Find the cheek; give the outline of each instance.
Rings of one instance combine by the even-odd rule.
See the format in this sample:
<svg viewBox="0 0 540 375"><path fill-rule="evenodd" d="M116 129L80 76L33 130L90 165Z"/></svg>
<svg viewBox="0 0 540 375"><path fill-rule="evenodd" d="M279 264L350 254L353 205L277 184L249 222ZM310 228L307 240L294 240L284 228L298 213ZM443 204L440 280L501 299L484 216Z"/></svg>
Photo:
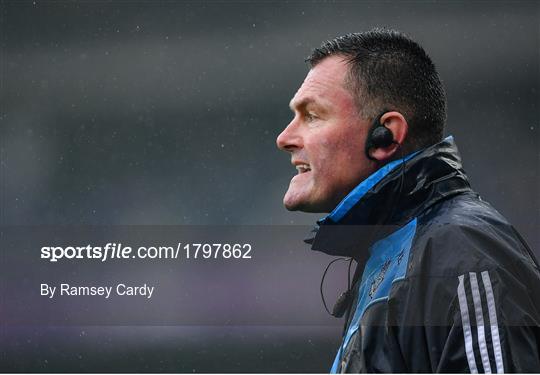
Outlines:
<svg viewBox="0 0 540 375"><path fill-rule="evenodd" d="M339 152L339 157L341 162L349 164L349 167L356 165L357 167L363 162L365 154L365 143L363 137L358 128L352 128L344 137L340 138L335 147Z"/></svg>
<svg viewBox="0 0 540 375"><path fill-rule="evenodd" d="M343 126L340 133L335 132L336 127L327 128L332 131L320 132L313 140L312 144L306 143L306 150L309 150L309 159L316 172L314 177L318 185L330 183L341 183L343 179L347 180L355 176L365 163L365 156L364 145L362 141L362 135L357 126L348 126L345 124L339 124L339 126Z"/></svg>
<svg viewBox="0 0 540 375"><path fill-rule="evenodd" d="M364 148L360 141L356 141L349 139L341 139L335 142L326 141L321 149L319 161L321 162L319 178L323 181L317 181L327 184L339 186L344 185L349 185L353 182L357 181L359 176L365 165Z"/></svg>
<svg viewBox="0 0 540 375"><path fill-rule="evenodd" d="M362 159L362 155L364 154L364 150L359 141L357 141L351 137L346 137L334 140L326 140L320 144L319 155L318 159L322 161L327 167L337 167L349 167L353 164L359 163Z"/></svg>
<svg viewBox="0 0 540 375"><path fill-rule="evenodd" d="M341 144L336 142L326 140L318 145L317 154L313 162L314 168L316 172L314 175L314 183L318 190L325 191L329 189L341 179L340 176L343 172L341 166L345 163L349 163L344 158L347 154L340 151Z"/></svg>
<svg viewBox="0 0 540 375"><path fill-rule="evenodd" d="M335 159L336 155L336 145L332 142L326 139L316 145L313 149L313 156L311 161L318 174L322 174L327 173L329 169L332 170L332 165Z"/></svg>

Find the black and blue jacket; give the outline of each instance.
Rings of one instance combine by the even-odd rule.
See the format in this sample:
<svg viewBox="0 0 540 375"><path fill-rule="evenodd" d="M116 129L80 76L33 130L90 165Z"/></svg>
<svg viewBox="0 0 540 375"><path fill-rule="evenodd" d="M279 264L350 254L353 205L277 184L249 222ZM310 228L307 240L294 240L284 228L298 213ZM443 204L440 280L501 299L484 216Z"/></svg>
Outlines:
<svg viewBox="0 0 540 375"><path fill-rule="evenodd" d="M436 145L386 165L361 183L326 217L319 222L311 237L306 240L314 249L333 255L352 257L358 262L358 279L351 289L352 295L342 344L338 350L331 372L481 372L489 373L516 372L540 372L540 273L538 263L525 242L508 221L471 189L453 139L449 137Z"/></svg>

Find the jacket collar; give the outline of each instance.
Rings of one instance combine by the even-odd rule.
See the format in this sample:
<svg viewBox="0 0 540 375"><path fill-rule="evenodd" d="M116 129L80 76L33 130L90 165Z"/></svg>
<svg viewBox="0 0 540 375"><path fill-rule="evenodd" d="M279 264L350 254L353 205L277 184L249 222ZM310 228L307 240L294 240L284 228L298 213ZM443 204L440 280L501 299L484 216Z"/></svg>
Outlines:
<svg viewBox="0 0 540 375"><path fill-rule="evenodd" d="M358 247L368 247L377 240L391 233L437 202L450 196L471 190L461 163L461 158L452 136L434 145L385 165L363 181L346 196L330 214L319 220L305 242L312 245L312 249L334 255L357 257L359 252Z"/></svg>

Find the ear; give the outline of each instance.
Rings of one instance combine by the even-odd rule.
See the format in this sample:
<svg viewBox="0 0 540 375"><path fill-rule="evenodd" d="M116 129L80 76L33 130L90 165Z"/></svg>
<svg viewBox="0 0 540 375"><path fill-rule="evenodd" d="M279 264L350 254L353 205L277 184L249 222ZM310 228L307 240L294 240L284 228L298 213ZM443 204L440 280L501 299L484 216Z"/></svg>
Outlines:
<svg viewBox="0 0 540 375"><path fill-rule="evenodd" d="M401 145L403 145L408 133L408 124L404 116L399 112L395 111L391 111L386 113L381 117L380 121L384 126L392 132L395 143L387 147L375 148L370 151L370 156L379 161L383 162L388 161L393 158Z"/></svg>

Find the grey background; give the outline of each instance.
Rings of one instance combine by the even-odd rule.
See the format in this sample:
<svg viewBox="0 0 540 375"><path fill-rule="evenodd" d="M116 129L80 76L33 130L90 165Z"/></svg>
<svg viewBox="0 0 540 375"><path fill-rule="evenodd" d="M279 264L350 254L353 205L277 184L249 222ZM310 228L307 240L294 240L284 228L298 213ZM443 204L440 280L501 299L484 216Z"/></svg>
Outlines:
<svg viewBox="0 0 540 375"><path fill-rule="evenodd" d="M540 247L539 222L538 90L540 85L538 24L540 13L538 2L175 2L129 1L121 2L1 1L0 175L1 179L1 225L89 224L110 225L261 224L310 224L320 216L286 212L280 202L293 171L287 155L276 150L275 138L291 118L287 104L308 71L303 59L324 40L346 33L383 25L405 31L423 45L438 66L448 93L448 123L446 133L455 137L474 188L514 224L538 255ZM329 320L328 326L278 328L274 326L229 328L140 328L50 328L6 331L14 345L4 351L4 369L15 371L327 371L338 344L340 327ZM308 266L298 268L286 281L306 283L306 300L317 298L319 277L328 258L307 252L299 241L296 254L276 260L271 267L312 257Z"/></svg>

